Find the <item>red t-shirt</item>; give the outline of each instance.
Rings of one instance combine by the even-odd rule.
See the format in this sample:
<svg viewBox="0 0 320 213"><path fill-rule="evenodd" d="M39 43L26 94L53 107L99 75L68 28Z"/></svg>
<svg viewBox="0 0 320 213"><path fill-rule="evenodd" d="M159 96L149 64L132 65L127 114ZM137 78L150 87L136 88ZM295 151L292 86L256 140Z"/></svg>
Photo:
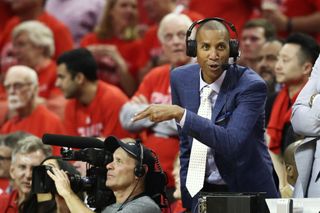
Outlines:
<svg viewBox="0 0 320 213"><path fill-rule="evenodd" d="M129 71L133 77L137 77L137 74L139 70L143 65L146 61L145 56L143 51L142 42L140 39L132 40L122 40L117 38L105 39L99 39L95 33L88 33L82 40L80 44L83 48L92 45L115 45L119 52L126 62L128 66ZM114 69L110 68L104 70L110 72L104 74L99 72L99 75L107 75L105 76L100 76L99 80L100 79L112 84L119 86L119 79L118 75Z"/></svg>
<svg viewBox="0 0 320 213"><path fill-rule="evenodd" d="M66 105L65 116L65 127L67 134L77 136L95 137L99 136L106 137L110 135L113 135L119 138L132 137L133 135L123 129L120 123L119 118L119 113L122 106L128 99L127 97L121 90L114 86L101 81L98 81L97 93L95 97L89 105L84 105L80 103L75 99L69 100Z"/></svg>
<svg viewBox="0 0 320 213"><path fill-rule="evenodd" d="M17 131L24 131L32 134L38 137L42 138L43 134L47 133L56 134L63 134L64 132L63 124L57 115L50 111L43 105L38 105L30 115L24 118L14 117L6 122L4 124L1 128L0 131L1 134L6 134ZM53 153L60 155L60 148L53 146Z"/></svg>
<svg viewBox="0 0 320 213"><path fill-rule="evenodd" d="M55 52L53 58L57 59L58 56L64 52L73 48L73 42L71 34L68 28L61 22L46 12L44 12L39 16L38 15L37 20L43 23L49 27L52 30L54 38L55 48ZM12 18L7 22L7 23L0 39L0 50L2 53L2 55L7 55L2 51L10 51L8 46L12 46L11 38L11 34L13 30L17 25L21 23L20 17L16 16Z"/></svg>
<svg viewBox="0 0 320 213"><path fill-rule="evenodd" d="M0 1L0 38L1 36L1 35L7 22L13 15L13 13L11 9L10 3L4 2L5 1Z"/></svg>
<svg viewBox="0 0 320 213"><path fill-rule="evenodd" d="M46 66L42 68L37 70L37 73L39 81L39 96L47 99L54 96L61 95L62 95L61 91L55 85L57 73L57 66L56 64L52 59L49 64Z"/></svg>
<svg viewBox="0 0 320 213"><path fill-rule="evenodd" d="M18 198L18 192L19 191L15 190L10 194L1 194L0 197L0 213L18 213L18 204L17 206Z"/></svg>
<svg viewBox="0 0 320 213"><path fill-rule="evenodd" d="M203 0L191 0L189 4L189 9L197 12L201 14L206 18L213 17L219 17L224 19L234 24L239 34L240 34L242 28L245 22L249 20L253 12L255 7L260 8L261 0L214 0L204 2Z"/></svg>
<svg viewBox="0 0 320 213"><path fill-rule="evenodd" d="M0 178L0 194L5 193L10 183L10 182L9 178Z"/></svg>
<svg viewBox="0 0 320 213"><path fill-rule="evenodd" d="M281 10L286 16L291 17L299 17L303 16L310 15L316 12L320 12L320 0L303 0L305 1L297 0L288 0L284 1L285 0L281 1L282 5L280 7ZM320 41L320 35L319 33L310 34L319 40L317 41ZM281 36L286 37L288 34L286 32L282 32L281 35Z"/></svg>
<svg viewBox="0 0 320 213"><path fill-rule="evenodd" d="M171 104L171 99L170 76L170 65L163 65L153 69L145 76L138 89L134 96L144 95L150 104ZM146 130L145 134L145 138L142 138L144 144L151 149L156 152L159 158L160 163L163 169L168 175L168 187L174 187L174 179L172 175L173 167L173 163L176 157L179 150L179 140L178 136L174 137L160 137L156 135L151 130Z"/></svg>

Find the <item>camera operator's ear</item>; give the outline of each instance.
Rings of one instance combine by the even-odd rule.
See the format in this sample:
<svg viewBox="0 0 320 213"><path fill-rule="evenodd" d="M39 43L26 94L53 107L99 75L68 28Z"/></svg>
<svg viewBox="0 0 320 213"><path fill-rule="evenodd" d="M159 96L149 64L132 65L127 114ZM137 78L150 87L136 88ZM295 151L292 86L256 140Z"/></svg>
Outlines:
<svg viewBox="0 0 320 213"><path fill-rule="evenodd" d="M134 171L134 173L136 177L136 179L138 179L145 176L148 172L148 166L145 164L141 165L143 166L137 166Z"/></svg>

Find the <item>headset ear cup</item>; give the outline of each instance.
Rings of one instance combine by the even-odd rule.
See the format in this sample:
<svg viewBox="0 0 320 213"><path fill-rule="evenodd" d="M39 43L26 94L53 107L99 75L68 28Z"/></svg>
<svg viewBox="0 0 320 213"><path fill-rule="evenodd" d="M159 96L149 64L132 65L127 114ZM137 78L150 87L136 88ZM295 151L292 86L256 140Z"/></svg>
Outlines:
<svg viewBox="0 0 320 213"><path fill-rule="evenodd" d="M196 57L197 53L197 44L196 40L187 40L186 55L192 57Z"/></svg>
<svg viewBox="0 0 320 213"><path fill-rule="evenodd" d="M229 56L232 57L238 57L239 55L239 44L238 40L234 39L230 39L229 44L230 52Z"/></svg>
<svg viewBox="0 0 320 213"><path fill-rule="evenodd" d="M145 167L144 169L143 165L140 165L140 164L136 166L134 170L134 172L135 176L139 177L139 178L144 176L145 172Z"/></svg>

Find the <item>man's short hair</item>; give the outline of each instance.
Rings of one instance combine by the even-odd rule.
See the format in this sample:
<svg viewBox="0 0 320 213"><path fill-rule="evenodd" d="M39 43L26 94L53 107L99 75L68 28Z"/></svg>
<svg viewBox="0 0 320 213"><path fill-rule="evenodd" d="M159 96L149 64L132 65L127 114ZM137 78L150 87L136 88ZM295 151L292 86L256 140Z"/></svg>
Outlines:
<svg viewBox="0 0 320 213"><path fill-rule="evenodd" d="M2 140L0 140L0 146L5 146L10 148L13 149L16 145L18 141L28 136L31 136L31 134L21 131L17 131L6 135L4 135Z"/></svg>
<svg viewBox="0 0 320 213"><path fill-rule="evenodd" d="M187 16L184 14L170 13L168 14L162 18L161 22L160 22L157 34L159 41L163 42L163 29L166 24L170 24L174 23L178 21L182 21L179 23L184 24L189 27L192 25L192 20Z"/></svg>
<svg viewBox="0 0 320 213"><path fill-rule="evenodd" d="M55 51L54 41L54 37L52 32L50 28L38 21L25 21L20 24L13 29L12 35L13 39L14 39L19 36L22 32L26 32L27 33L30 40L33 44L39 47L43 47L45 51L44 50L44 55L48 57L54 56L53 55Z"/></svg>
<svg viewBox="0 0 320 213"><path fill-rule="evenodd" d="M247 29L260 27L264 29L264 36L266 40L270 40L275 38L276 36L276 31L275 27L272 23L265 19L252 19L248 21L247 21L244 26L243 29Z"/></svg>
<svg viewBox="0 0 320 213"><path fill-rule="evenodd" d="M12 154L12 164L15 160L15 158L17 154L27 154L35 152L39 150L43 151L45 157L52 155L52 150L51 146L43 144L41 139L35 136L31 135L19 140L15 148L13 149Z"/></svg>
<svg viewBox="0 0 320 213"><path fill-rule="evenodd" d="M90 51L85 48L78 48L76 49L64 52L57 60L57 65L65 64L69 72L71 73L72 77L73 77L78 73L82 73L89 81L93 81L97 80L97 64L93 56Z"/></svg>
<svg viewBox="0 0 320 213"><path fill-rule="evenodd" d="M317 42L314 38L309 35L302 33L293 33L289 35L285 42L285 44L296 44L300 46L301 48L300 55L299 56L300 63L304 63L308 61L314 64L319 55L320 51L320 48Z"/></svg>

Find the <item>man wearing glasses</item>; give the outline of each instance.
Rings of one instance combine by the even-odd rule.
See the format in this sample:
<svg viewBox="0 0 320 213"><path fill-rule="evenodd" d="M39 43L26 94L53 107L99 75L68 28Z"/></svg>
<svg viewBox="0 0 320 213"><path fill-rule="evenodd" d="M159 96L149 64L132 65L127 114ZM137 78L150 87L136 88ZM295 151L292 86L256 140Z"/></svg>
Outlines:
<svg viewBox="0 0 320 213"><path fill-rule="evenodd" d="M64 133L62 122L57 115L50 111L43 105L39 103L38 88L38 78L36 72L32 69L25 66L14 66L9 69L5 78L4 85L6 92L9 110L14 112L15 116L6 121L0 129L0 133L5 134L20 130L25 131L41 138L44 133L60 134ZM55 147L54 154L59 154L59 149Z"/></svg>

